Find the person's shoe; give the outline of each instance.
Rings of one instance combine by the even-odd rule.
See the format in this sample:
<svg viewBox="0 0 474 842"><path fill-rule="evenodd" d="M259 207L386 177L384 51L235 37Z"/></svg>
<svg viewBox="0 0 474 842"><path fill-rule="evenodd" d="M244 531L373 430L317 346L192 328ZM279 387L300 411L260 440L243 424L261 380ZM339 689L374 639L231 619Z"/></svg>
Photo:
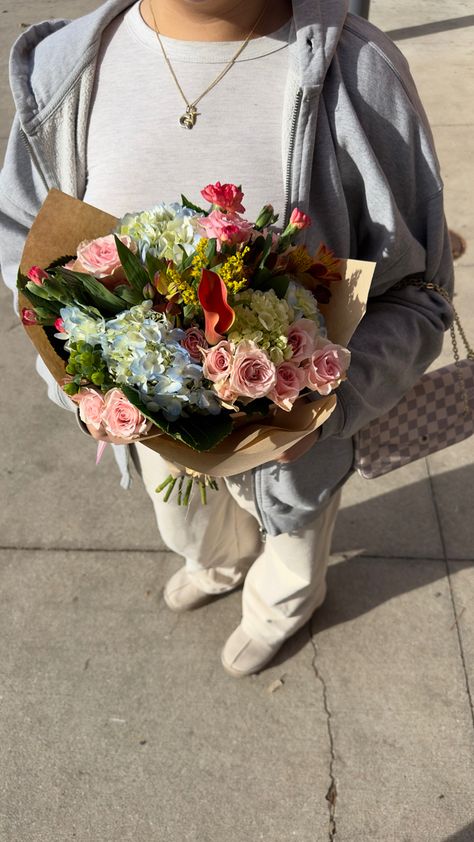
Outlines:
<svg viewBox="0 0 474 842"><path fill-rule="evenodd" d="M233 677L239 678L250 675L260 670L269 663L281 647L283 643L268 644L252 639L244 630L240 624L228 639L221 653L221 661L225 671Z"/></svg>
<svg viewBox="0 0 474 842"><path fill-rule="evenodd" d="M212 594L204 592L195 585L192 577L187 570L186 567L182 567L169 579L165 586L163 594L164 600L169 609L175 612L182 612L198 608L212 601L218 594Z"/></svg>

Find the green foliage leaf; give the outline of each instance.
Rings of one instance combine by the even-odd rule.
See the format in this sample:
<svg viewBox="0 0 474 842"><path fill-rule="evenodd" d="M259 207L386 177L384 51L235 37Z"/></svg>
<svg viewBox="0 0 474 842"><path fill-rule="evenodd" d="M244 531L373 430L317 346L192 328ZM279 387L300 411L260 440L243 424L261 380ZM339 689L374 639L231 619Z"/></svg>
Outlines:
<svg viewBox="0 0 474 842"><path fill-rule="evenodd" d="M142 294L143 288L151 281L146 268L143 265L138 255L135 254L123 244L119 238L115 235L115 240L118 252L119 258L123 267L127 279L132 287L138 293Z"/></svg>
<svg viewBox="0 0 474 842"><path fill-rule="evenodd" d="M261 258L259 264L260 268L263 268L266 260L272 249L273 245L273 234L268 234L264 242L264 246Z"/></svg>
<svg viewBox="0 0 474 842"><path fill-rule="evenodd" d="M217 249L217 238L210 238L206 250L206 256L209 262L213 261L215 257Z"/></svg>
<svg viewBox="0 0 474 842"><path fill-rule="evenodd" d="M217 416L208 415L202 416L196 414L188 418L182 417L177 421L171 422L166 420L162 413L152 412L144 405L136 391L129 387L121 385L121 389L130 402L136 406L139 410L161 430L174 439L182 442L194 450L201 452L210 450L229 435L232 431L232 423L229 412L223 411Z"/></svg>
<svg viewBox="0 0 474 842"><path fill-rule="evenodd" d="M208 216L209 212L196 205L189 200L181 193L181 202L182 206L192 210L203 216Z"/></svg>
<svg viewBox="0 0 474 842"><path fill-rule="evenodd" d="M273 289L279 299L283 299L286 295L291 278L286 275L274 275L270 272L266 277L262 278L259 272L259 278L258 289L265 291Z"/></svg>
<svg viewBox="0 0 474 842"><path fill-rule="evenodd" d="M116 314L124 309L124 300L110 291L98 280L91 275L83 273L78 273L63 269L59 270L64 277L66 281L70 280L79 282L74 290L74 298L77 303L87 306L91 304L96 307L101 315Z"/></svg>
<svg viewBox="0 0 474 842"><path fill-rule="evenodd" d="M120 285L114 289L114 293L118 298L122 299L123 303L122 309L128 309L128 304L133 306L142 303L143 299L143 295L139 295L134 289L127 285Z"/></svg>

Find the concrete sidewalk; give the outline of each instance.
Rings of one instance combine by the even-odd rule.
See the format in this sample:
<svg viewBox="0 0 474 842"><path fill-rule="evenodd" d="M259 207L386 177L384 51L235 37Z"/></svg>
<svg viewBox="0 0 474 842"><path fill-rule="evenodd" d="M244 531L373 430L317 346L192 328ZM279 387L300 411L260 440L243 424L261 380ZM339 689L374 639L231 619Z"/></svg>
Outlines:
<svg viewBox="0 0 474 842"><path fill-rule="evenodd" d="M12 313L8 294L1 290L2 429L0 587L0 839L4 842L172 842L290 842L474 842L474 757L473 753L474 617L474 439L373 482L353 478L345 488L330 571L328 599L310 624L285 645L274 664L257 676L238 682L222 673L219 649L241 618L238 592L190 615L172 616L162 601L163 584L180 563L158 540L149 502L137 478L131 493L120 491L110 453L96 470L92 444L78 432L73 419L48 401L33 368L34 353ZM472 205L474 147L472 3L459 0L401 0L396 4L372 2L372 21L393 34L409 61L432 124L444 173L448 224L467 240L468 249L457 265L457 304L474 343L474 213ZM97 6L95 0L5 0L1 11L0 143L5 144L12 112L6 81L7 50L23 24L54 16L77 16ZM442 359L450 360L448 342Z"/></svg>

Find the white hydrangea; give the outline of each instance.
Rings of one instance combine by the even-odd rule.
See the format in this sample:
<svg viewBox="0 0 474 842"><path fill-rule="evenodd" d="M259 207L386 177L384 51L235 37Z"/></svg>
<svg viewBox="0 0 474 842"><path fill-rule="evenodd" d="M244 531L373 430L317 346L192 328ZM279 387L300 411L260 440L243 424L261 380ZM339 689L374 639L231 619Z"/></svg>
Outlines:
<svg viewBox="0 0 474 842"><path fill-rule="evenodd" d="M148 252L157 257L180 263L183 257L182 246L188 255L193 252L197 243L201 238L193 226L192 222L195 212L177 203L158 205L151 209L136 213L127 214L119 221L115 233L120 236L124 235L130 236L137 244L143 261Z"/></svg>

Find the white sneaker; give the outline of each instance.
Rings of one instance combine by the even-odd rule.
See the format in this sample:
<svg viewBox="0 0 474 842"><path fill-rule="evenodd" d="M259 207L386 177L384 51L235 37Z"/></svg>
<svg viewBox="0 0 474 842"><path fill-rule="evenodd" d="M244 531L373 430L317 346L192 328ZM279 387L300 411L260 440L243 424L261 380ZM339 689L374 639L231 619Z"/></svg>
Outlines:
<svg viewBox="0 0 474 842"><path fill-rule="evenodd" d="M233 677L237 678L247 676L260 670L271 661L284 643L266 644L251 638L244 630L240 624L229 637L221 653L221 662L226 672Z"/></svg>
<svg viewBox="0 0 474 842"><path fill-rule="evenodd" d="M182 567L169 579L165 586L163 594L164 600L169 609L175 612L182 612L200 607L212 601L218 594L210 594L203 591L196 586L186 567Z"/></svg>

